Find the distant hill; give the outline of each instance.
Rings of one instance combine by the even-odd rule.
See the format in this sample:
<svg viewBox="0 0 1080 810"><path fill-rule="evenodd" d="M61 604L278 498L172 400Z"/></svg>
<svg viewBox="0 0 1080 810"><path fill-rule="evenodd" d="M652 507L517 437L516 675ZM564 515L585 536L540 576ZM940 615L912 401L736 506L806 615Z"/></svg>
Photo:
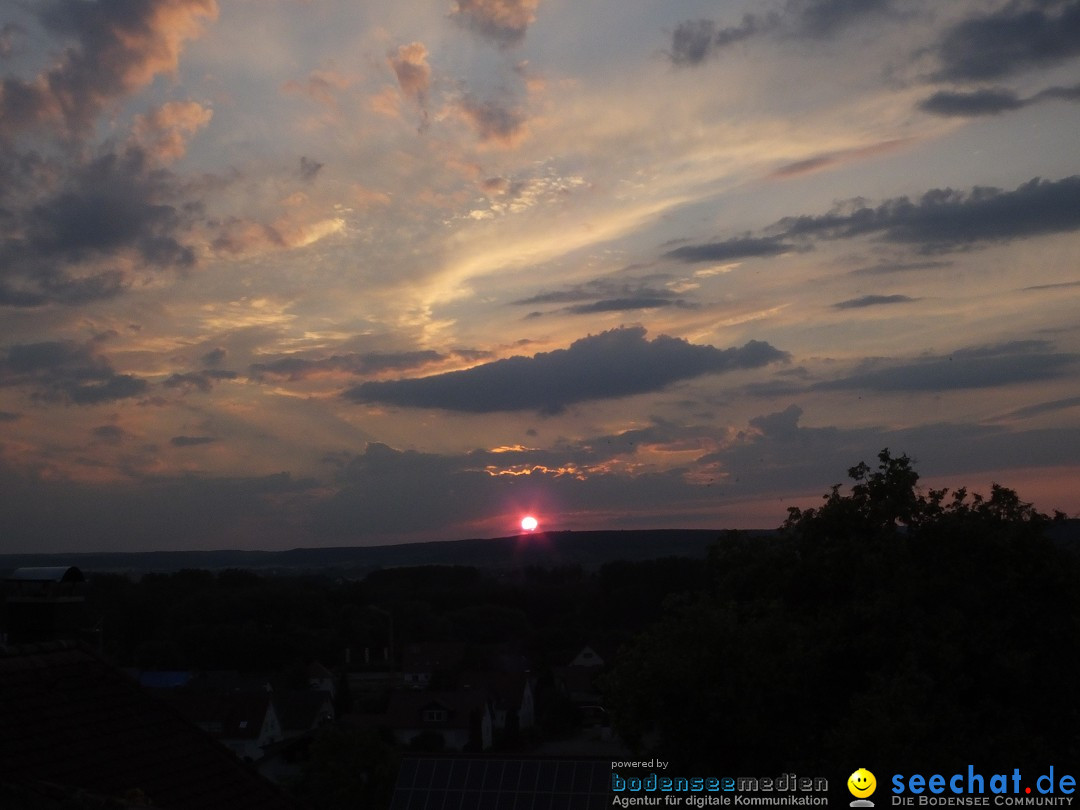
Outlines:
<svg viewBox="0 0 1080 810"><path fill-rule="evenodd" d="M300 548L284 551L247 551L241 550L43 554L0 554L0 575L24 566L76 565L87 572L118 571L137 573L175 571L183 569L218 570L236 568L284 573L325 572L358 575L381 568L426 565L462 565L493 569L510 569L533 565L548 567L573 564L592 569L612 560L642 560L673 556L703 558L709 545L719 537L722 530L631 530L623 531L558 531L496 538L363 547ZM769 531L749 531L748 535L770 535Z"/></svg>

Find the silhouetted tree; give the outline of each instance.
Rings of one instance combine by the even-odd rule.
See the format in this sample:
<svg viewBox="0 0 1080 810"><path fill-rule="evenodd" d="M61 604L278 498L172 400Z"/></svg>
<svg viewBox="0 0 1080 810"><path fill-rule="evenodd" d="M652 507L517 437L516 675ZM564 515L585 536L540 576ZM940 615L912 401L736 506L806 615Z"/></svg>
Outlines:
<svg viewBox="0 0 1080 810"><path fill-rule="evenodd" d="M623 737L637 749L673 759L691 770L714 768L717 761L735 769L830 768L837 762L888 762L890 767L976 762L1044 765L1054 759L1077 761L1079 715L1073 695L1080 665L1069 644L1080 628L1076 560L1042 537L1052 519L997 484L988 498L934 489L923 495L909 457L880 452L876 470L861 463L848 471L854 482L848 493L835 485L819 508L791 510L777 538L755 539L736 535L722 538L710 552L711 586L669 604L664 616L623 649L605 683L605 700Z"/></svg>

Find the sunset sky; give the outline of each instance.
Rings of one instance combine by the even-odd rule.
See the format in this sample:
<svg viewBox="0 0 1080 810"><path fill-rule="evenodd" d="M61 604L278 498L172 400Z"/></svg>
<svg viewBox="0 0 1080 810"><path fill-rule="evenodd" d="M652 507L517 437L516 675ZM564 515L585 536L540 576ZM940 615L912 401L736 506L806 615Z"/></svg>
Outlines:
<svg viewBox="0 0 1080 810"><path fill-rule="evenodd" d="M811 506L855 464L885 448L912 456L926 486L1011 487L1042 510L1080 511L1080 0L713 0L50 0L0 5L0 552L302 547L511 535L529 512L547 529L778 527L790 505Z"/></svg>

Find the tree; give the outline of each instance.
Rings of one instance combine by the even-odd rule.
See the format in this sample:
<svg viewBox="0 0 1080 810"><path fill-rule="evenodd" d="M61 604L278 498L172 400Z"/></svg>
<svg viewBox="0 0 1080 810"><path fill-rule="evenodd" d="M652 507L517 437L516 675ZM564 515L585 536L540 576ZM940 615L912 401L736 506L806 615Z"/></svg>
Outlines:
<svg viewBox="0 0 1080 810"><path fill-rule="evenodd" d="M1073 695L1080 665L1070 646L1080 626L1076 560L1042 537L1052 519L997 484L988 498L941 489L922 493L910 459L882 450L876 470L862 463L848 470L853 483L848 493L834 486L817 509L793 510L775 537L724 536L710 551L711 586L668 604L662 618L626 644L604 684L605 701L623 738L642 754L669 758L690 770L724 766L748 771L833 768L836 762L888 762L890 768L942 767L946 762L1042 766L1054 759L1077 761L1080 751L1075 729L1080 718Z"/></svg>

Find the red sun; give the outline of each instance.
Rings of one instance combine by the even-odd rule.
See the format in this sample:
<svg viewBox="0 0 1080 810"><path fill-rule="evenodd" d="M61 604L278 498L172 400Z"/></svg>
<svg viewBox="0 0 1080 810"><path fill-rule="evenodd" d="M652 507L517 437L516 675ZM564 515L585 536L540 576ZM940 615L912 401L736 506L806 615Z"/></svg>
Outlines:
<svg viewBox="0 0 1080 810"><path fill-rule="evenodd" d="M536 530L538 526L538 521L535 517L528 515L523 517L520 523L522 530L528 532L532 532Z"/></svg>

